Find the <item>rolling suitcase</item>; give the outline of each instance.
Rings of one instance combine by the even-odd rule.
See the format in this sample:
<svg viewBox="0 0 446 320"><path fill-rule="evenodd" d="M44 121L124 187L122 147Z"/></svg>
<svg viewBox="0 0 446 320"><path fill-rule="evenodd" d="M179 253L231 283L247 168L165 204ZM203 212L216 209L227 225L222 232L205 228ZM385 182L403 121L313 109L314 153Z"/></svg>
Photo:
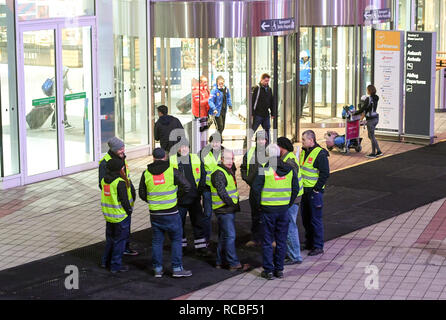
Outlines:
<svg viewBox="0 0 446 320"><path fill-rule="evenodd" d="M52 105L48 104L48 105L39 106L34 107L26 116L26 122L27 122L30 129L36 129L40 128L54 111Z"/></svg>

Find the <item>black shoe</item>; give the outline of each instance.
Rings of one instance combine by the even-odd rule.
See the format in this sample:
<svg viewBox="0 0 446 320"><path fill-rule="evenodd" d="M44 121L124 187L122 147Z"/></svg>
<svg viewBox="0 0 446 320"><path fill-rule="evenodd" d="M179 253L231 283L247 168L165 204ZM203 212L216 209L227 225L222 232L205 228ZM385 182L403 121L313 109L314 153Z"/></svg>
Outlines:
<svg viewBox="0 0 446 320"><path fill-rule="evenodd" d="M292 260L288 258L286 260L285 258L284 265L293 265L300 264L303 262L300 260Z"/></svg>
<svg viewBox="0 0 446 320"><path fill-rule="evenodd" d="M310 251L314 249L312 245L311 246L309 245L305 245L303 248L304 251Z"/></svg>
<svg viewBox="0 0 446 320"><path fill-rule="evenodd" d="M127 266L122 266L120 269L116 270L111 270L111 273L115 274L118 273L123 273L129 271L129 267Z"/></svg>
<svg viewBox="0 0 446 320"><path fill-rule="evenodd" d="M379 157L383 155L383 154L380 150L377 154L376 152L376 157Z"/></svg>
<svg viewBox="0 0 446 320"><path fill-rule="evenodd" d="M373 158L371 159L376 158L376 154L372 153L369 154L365 157L369 158Z"/></svg>
<svg viewBox="0 0 446 320"><path fill-rule="evenodd" d="M136 251L131 249L126 249L123 254L127 256L136 256L140 254Z"/></svg>
<svg viewBox="0 0 446 320"><path fill-rule="evenodd" d="M311 251L310 251L308 255L310 256L314 256L319 255L324 253L324 250L320 248L315 248Z"/></svg>
<svg viewBox="0 0 446 320"><path fill-rule="evenodd" d="M275 271L274 274L275 277L279 279L283 279L284 278L284 274L283 271Z"/></svg>
<svg viewBox="0 0 446 320"><path fill-rule="evenodd" d="M262 271L260 276L263 278L267 279L268 280L272 280L274 279L273 274L272 272L268 272Z"/></svg>

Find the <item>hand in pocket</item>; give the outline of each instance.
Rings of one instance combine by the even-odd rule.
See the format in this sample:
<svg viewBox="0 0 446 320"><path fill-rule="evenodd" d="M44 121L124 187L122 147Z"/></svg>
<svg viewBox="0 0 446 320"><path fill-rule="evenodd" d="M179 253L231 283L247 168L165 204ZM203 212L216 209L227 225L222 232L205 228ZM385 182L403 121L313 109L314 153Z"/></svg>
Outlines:
<svg viewBox="0 0 446 320"><path fill-rule="evenodd" d="M321 192L315 193L317 192L313 192L311 196L311 200L312 204L315 208L322 208L323 204L322 192L321 194Z"/></svg>

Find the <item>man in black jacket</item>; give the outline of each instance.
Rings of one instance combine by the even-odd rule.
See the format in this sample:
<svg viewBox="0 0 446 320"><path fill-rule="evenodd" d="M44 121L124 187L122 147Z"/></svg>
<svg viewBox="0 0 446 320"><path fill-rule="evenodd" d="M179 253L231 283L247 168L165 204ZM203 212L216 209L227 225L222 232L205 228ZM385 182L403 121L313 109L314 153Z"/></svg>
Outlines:
<svg viewBox="0 0 446 320"><path fill-rule="evenodd" d="M191 154L188 139L183 139L180 143L179 149L176 155L170 157L171 166L174 166L184 176L191 186L191 190L187 193L182 192L184 195L178 198L178 208L183 224L183 240L182 244L183 248L187 248L187 240L184 228L187 214L188 212L192 224L194 237L194 245L197 255L206 257L210 256L210 252L207 248L207 243L205 231L206 224L206 220L201 203L201 195L205 189L206 185L206 173L205 168L198 155Z"/></svg>
<svg viewBox="0 0 446 320"><path fill-rule="evenodd" d="M106 163L106 173L101 183L106 189L108 186L108 193L103 191L102 194L112 198L112 192L109 190L113 187L112 183L117 179L122 178L117 185L117 198L118 202L122 207L127 215L125 219L118 223L106 221L106 245L101 265L102 268L109 268L112 273L128 271L128 266L122 266L122 256L124 252L129 235L130 227L130 220L133 209L132 205L130 201L127 186L130 188L133 201L136 197L135 189L131 181L127 179L124 169L125 164L122 158L113 158ZM110 203L101 203L106 209ZM105 216L106 220L113 216L109 215Z"/></svg>
<svg viewBox="0 0 446 320"><path fill-rule="evenodd" d="M155 140L160 142L161 148L165 150L168 154L171 148L178 142L178 138L184 135L184 129L180 121L176 118L172 116L168 115L168 108L164 105L162 105L157 108L159 117L158 121L155 123L154 136ZM174 141L169 141L171 137Z"/></svg>
<svg viewBox="0 0 446 320"><path fill-rule="evenodd" d="M284 262L287 249L287 239L289 223L288 209L293 205L299 192L299 184L298 177L295 170L289 165L283 162L280 158L280 149L276 144L272 144L266 149L269 159L263 171L258 174L253 183L252 188L253 190L252 195L253 199L260 211L263 225L263 266L264 270L261 276L269 280L273 280L273 275L278 278L283 278ZM274 252L273 245L274 240L277 244Z"/></svg>
<svg viewBox="0 0 446 320"><path fill-rule="evenodd" d="M216 267L221 268L227 264L229 265L229 270L234 271L239 270L246 271L250 268L248 264L242 265L237 256L235 246L236 233L235 224L235 214L240 211L239 199L237 189L237 185L235 176L234 157L232 150L224 149L222 151L221 162L213 172L211 176L212 203L214 212L217 217L219 230ZM235 188L235 190L230 189Z"/></svg>
<svg viewBox="0 0 446 320"><path fill-rule="evenodd" d="M127 179L131 180L130 179L130 175L129 170L127 164L125 152L125 143L120 139L116 137L112 137L114 138L109 139L107 143L109 147L109 151L107 153L99 163L98 175L99 179L99 187L101 190L101 181L105 176L107 171L106 167L108 162L112 159L124 161L126 168ZM131 230L131 218L129 215L129 231L128 233L129 237L126 242L126 247L123 255L130 256L135 256L139 254L138 251L132 249L131 246L130 236Z"/></svg>
<svg viewBox="0 0 446 320"><path fill-rule="evenodd" d="M267 138L269 142L271 124L270 117L270 111L272 120L276 116L276 112L274 103L274 99L272 90L269 86L271 76L265 73L261 76L261 80L258 86L253 90L252 99L253 106L252 107L252 128L253 132L257 132L256 131L261 124L264 131L265 130L267 134Z"/></svg>
<svg viewBox="0 0 446 320"><path fill-rule="evenodd" d="M241 178L251 187L250 190L249 200L251 211L251 240L244 244L248 247L260 246L263 238L260 212L256 202L252 196L253 189L252 188L252 184L255 178L259 173L259 167L263 166L266 162L266 147L268 143L266 132L262 130L256 133L256 145L249 150L244 156L241 168Z"/></svg>
<svg viewBox="0 0 446 320"><path fill-rule="evenodd" d="M302 197L301 204L302 221L305 229L305 235L306 241L305 250L310 250L309 256L314 256L324 253L323 247L324 245L324 233L322 217L323 197L325 185L330 175L329 163L328 159L329 153L318 144L317 145L315 131L310 130L303 132L302 139L302 149L299 161L304 183L304 193Z"/></svg>
<svg viewBox="0 0 446 320"><path fill-rule="evenodd" d="M163 273L162 257L163 253L164 233L168 233L171 241L173 277L188 277L192 275L191 271L183 269L182 262L182 224L177 205L177 201L174 203L170 204L170 208L157 210L150 210L150 214L153 234L152 243L152 261L155 277L162 277ZM176 169L171 167L169 161L166 160L167 156L164 150L157 148L153 151L154 162L148 165L146 171L142 174L139 186L139 197L144 201L149 203L149 191L148 187L152 188L152 185L147 186L146 181L150 181L150 176L159 178L159 183L153 178L153 185L162 185L167 184L167 188L174 189L174 185L179 186L175 200L182 197L191 191L191 186L184 176ZM169 169L173 170L173 185L170 184L169 179L165 178L172 174ZM172 193L168 193L167 196L172 196ZM163 203L163 200L156 202Z"/></svg>

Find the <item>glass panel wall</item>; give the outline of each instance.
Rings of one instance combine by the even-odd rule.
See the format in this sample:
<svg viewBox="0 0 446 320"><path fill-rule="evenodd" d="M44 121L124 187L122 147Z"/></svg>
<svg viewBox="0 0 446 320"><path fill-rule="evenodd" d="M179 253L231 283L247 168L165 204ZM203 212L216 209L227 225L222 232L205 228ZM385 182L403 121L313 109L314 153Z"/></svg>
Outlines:
<svg viewBox="0 0 446 320"><path fill-rule="evenodd" d="M417 0L417 30L424 31L437 32L437 51L446 51L446 0Z"/></svg>
<svg viewBox="0 0 446 320"><path fill-rule="evenodd" d="M8 176L18 174L20 169L19 164L18 122L18 114L16 88L16 66L15 59L16 55L14 21L14 15L7 5L5 0L0 0L0 106L1 110L0 117L1 121L0 152L0 156L1 176Z"/></svg>
<svg viewBox="0 0 446 320"><path fill-rule="evenodd" d="M302 123L308 123L339 122L343 120L341 118L343 106L353 104L354 102L355 68L354 45L358 45L354 40L354 27L315 27L313 28L301 28L301 32L300 45L301 49L300 56L300 89L301 99L300 103L301 107Z"/></svg>
<svg viewBox="0 0 446 320"><path fill-rule="evenodd" d="M65 153L65 167L69 167L93 161L93 131L92 68L91 31L91 27L82 27L78 28L62 29L62 53L63 75L64 105L65 141L64 147Z"/></svg>
<svg viewBox="0 0 446 320"><path fill-rule="evenodd" d="M23 32L24 54L24 88L26 88L24 95L26 107L26 120L27 124L26 133L26 154L27 160L28 176L49 172L59 169L59 156L57 126L59 125L58 121L55 121L57 112L57 94L55 86L56 80L55 51L55 29Z"/></svg>
<svg viewBox="0 0 446 320"><path fill-rule="evenodd" d="M147 85L148 77L147 70L147 39L146 0L113 0L114 29L115 83L115 105L116 135L125 141L128 148L136 147L148 144L148 114L147 110L148 106L147 100L148 96Z"/></svg>
<svg viewBox="0 0 446 320"><path fill-rule="evenodd" d="M95 0L75 0L77 1L69 0L17 0L17 14L20 21L38 19L44 19L60 17L90 16L94 15Z"/></svg>
<svg viewBox="0 0 446 320"><path fill-rule="evenodd" d="M227 99L227 106L223 137L226 146L231 141L241 140L245 137L246 123L246 47L246 38L211 38L197 39L175 38L154 38L154 97L155 105L154 112L155 122L159 118L155 108L161 105L167 105L170 114L178 118L190 137L192 129L192 119L209 115L210 106L208 99L213 89L217 96L222 92L217 89L216 82L219 77L224 78L224 84L229 91L232 105L232 113L229 107L229 99ZM215 121L208 130L209 135L217 131Z"/></svg>

